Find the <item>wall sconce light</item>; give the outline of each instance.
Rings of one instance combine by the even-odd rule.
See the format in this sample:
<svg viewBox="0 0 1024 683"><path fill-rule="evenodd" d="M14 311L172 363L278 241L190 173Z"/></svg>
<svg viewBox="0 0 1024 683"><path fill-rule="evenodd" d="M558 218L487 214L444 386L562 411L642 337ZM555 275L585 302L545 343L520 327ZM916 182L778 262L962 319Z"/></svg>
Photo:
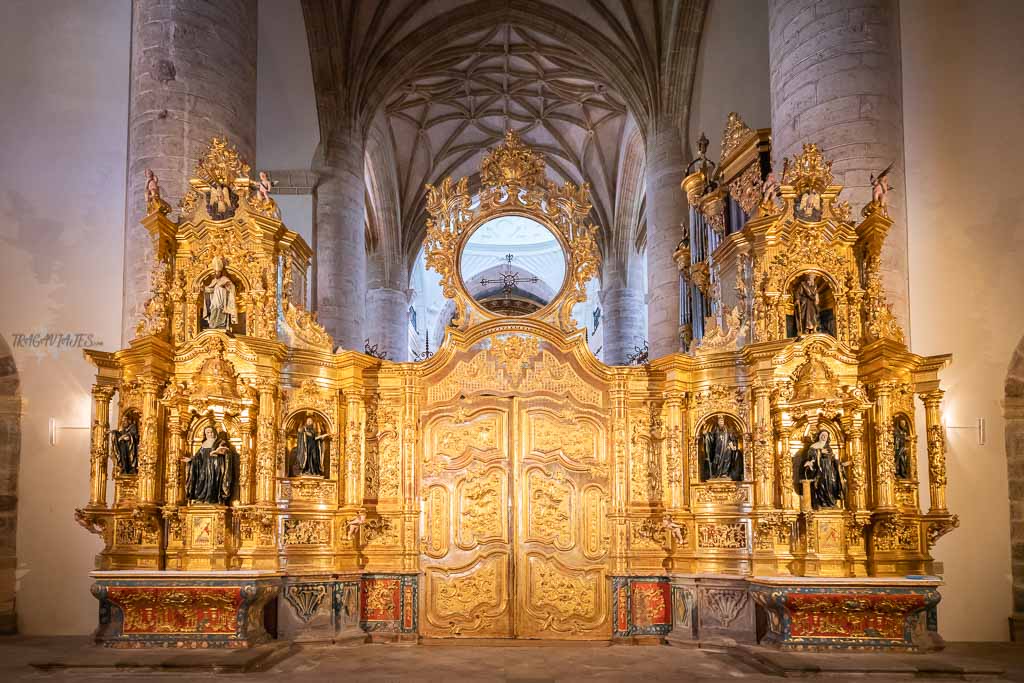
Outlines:
<svg viewBox="0 0 1024 683"><path fill-rule="evenodd" d="M56 446L58 441L58 435L61 430L89 430L90 426L65 426L59 425L56 418L50 416L48 423L48 437L50 446Z"/></svg>
<svg viewBox="0 0 1024 683"><path fill-rule="evenodd" d="M982 446L986 444L986 422L985 418L977 418L975 426L955 426L947 425L943 420L943 425L946 430L975 430L977 437L977 443Z"/></svg>

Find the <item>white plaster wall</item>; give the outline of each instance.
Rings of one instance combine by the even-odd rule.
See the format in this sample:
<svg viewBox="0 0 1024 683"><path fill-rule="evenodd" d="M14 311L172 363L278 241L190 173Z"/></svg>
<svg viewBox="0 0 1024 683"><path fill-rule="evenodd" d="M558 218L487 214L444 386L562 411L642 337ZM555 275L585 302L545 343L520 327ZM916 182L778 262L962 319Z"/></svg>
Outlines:
<svg viewBox="0 0 1024 683"><path fill-rule="evenodd" d="M0 169L0 250L4 261L0 273L0 333L11 343L14 335L52 332L92 334L102 350L116 350L120 334L131 5L129 0L4 0L0 5ZM89 592L91 568L101 543L74 523L73 510L88 501L89 430L61 430L56 447L48 444L48 421L52 417L62 426L89 427L93 370L78 349L14 348L13 352L22 382L24 411L19 488L17 550L20 577L17 604L20 631L31 634L84 634L96 626L97 603Z"/></svg>
<svg viewBox="0 0 1024 683"><path fill-rule="evenodd" d="M688 154L695 157L697 141L703 131L710 141L708 157L718 162L722 134L729 112L738 112L750 128L768 128L771 124L769 65L768 0L710 0L701 39L691 105Z"/></svg>
<svg viewBox="0 0 1024 683"><path fill-rule="evenodd" d="M987 442L981 446L973 430L948 429L949 509L960 516L961 527L940 541L934 553L944 564L947 584L940 607L940 632L950 640L1007 640L1011 590L1007 470L1001 404L1004 382L1014 348L1024 332L1024 187L1019 178L1020 159L1024 158L1024 81L1020 72L1024 61L1024 2L1005 0L965 3L960 0L901 0L904 117L913 351L923 354L953 353L953 364L942 374L946 395L945 415L948 426L974 426L978 417L987 420Z"/></svg>

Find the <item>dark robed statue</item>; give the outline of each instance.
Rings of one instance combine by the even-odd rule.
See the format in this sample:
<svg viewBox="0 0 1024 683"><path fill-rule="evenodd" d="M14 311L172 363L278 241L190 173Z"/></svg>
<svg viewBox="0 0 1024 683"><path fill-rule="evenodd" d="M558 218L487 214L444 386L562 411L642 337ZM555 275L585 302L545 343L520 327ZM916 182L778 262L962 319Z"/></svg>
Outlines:
<svg viewBox="0 0 1024 683"><path fill-rule="evenodd" d="M111 431L111 439L117 462L118 470L121 475L133 475L137 473L138 467L139 428L137 419L127 413L122 419L121 429Z"/></svg>
<svg viewBox="0 0 1024 683"><path fill-rule="evenodd" d="M819 295L816 275L808 274L799 280L795 291L794 302L797 335L811 334L817 331L819 326Z"/></svg>
<svg viewBox="0 0 1024 683"><path fill-rule="evenodd" d="M293 455L293 474L301 475L323 476L323 463L326 446L323 442L327 438L327 434L320 434L312 417L307 415L304 425L300 427L296 435L297 439Z"/></svg>
<svg viewBox="0 0 1024 683"><path fill-rule="evenodd" d="M715 425L705 433L703 437L704 455L701 466L702 481L724 478L739 481L743 481L743 456L740 448L738 435L727 426L724 416L719 415Z"/></svg>
<svg viewBox="0 0 1024 683"><path fill-rule="evenodd" d="M187 464L186 475L186 496L189 502L195 502L209 504L228 505L231 499L234 481L233 450L226 433L217 434L213 427L207 426L203 432L203 440L194 456L185 459Z"/></svg>
<svg viewBox="0 0 1024 683"><path fill-rule="evenodd" d="M893 431L894 447L895 469L896 476L901 479L907 479L911 478L909 453L910 429L907 419L901 415L895 417Z"/></svg>
<svg viewBox="0 0 1024 683"><path fill-rule="evenodd" d="M803 460L803 478L811 481L811 504L814 509L825 508L834 508L841 505L845 494L845 481L841 464L830 446L830 433L822 428L817 434L816 441L807 446Z"/></svg>

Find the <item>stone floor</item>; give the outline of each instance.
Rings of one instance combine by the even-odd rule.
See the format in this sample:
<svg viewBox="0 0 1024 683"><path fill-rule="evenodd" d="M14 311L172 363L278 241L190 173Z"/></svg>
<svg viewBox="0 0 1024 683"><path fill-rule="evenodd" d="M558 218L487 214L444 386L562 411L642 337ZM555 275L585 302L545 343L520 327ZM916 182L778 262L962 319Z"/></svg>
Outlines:
<svg viewBox="0 0 1024 683"><path fill-rule="evenodd" d="M645 683L699 680L717 681L734 679L769 681L791 676L855 680L1007 680L1024 682L1024 646L985 643L951 644L944 652L926 655L858 654L782 654L760 648L693 648L591 644L519 645L515 646L459 645L357 645L344 647L335 645L278 646L260 665L264 670L222 675L236 680L381 682L388 681L641 681ZM42 638L14 637L0 640L0 681L73 680L77 681L202 680L218 677L208 666L204 672L185 667L206 665L223 653L173 651L158 655L158 665L123 650L122 663L133 660L150 668L112 668L108 650L99 657L85 638ZM76 664L76 668L37 668L40 663Z"/></svg>

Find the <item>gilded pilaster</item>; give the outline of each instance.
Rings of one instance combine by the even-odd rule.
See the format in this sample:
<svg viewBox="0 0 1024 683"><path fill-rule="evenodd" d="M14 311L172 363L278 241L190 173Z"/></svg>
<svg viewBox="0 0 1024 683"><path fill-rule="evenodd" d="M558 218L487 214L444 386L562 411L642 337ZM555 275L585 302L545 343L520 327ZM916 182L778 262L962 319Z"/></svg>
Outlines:
<svg viewBox="0 0 1024 683"><path fill-rule="evenodd" d="M772 421L770 399L771 390L767 384L757 383L753 389L753 461L755 480L754 498L755 508L760 510L771 509L775 506L774 493L775 489L774 464L774 455L771 436L772 432Z"/></svg>
<svg viewBox="0 0 1024 683"><path fill-rule="evenodd" d="M624 573L627 567L627 543L628 531L627 526L626 503L628 496L628 470L629 458L627 382L629 378L623 374L616 374L609 391L611 403L612 424L613 470L613 482L614 492L612 496L613 505L609 518L612 534L610 549L611 562L610 573L616 575Z"/></svg>
<svg viewBox="0 0 1024 683"><path fill-rule="evenodd" d="M259 394L259 410L257 430L257 448L255 473L256 485L256 503L261 506L273 506L275 502L274 497L276 429L276 412L275 395L277 382L272 378L261 378L256 381Z"/></svg>
<svg viewBox="0 0 1024 683"><path fill-rule="evenodd" d="M157 402L157 394L161 383L152 377L141 378L139 383L142 394L142 410L138 475L138 505L153 505L157 503L160 486L159 466L160 462L159 415L160 407Z"/></svg>
<svg viewBox="0 0 1024 683"><path fill-rule="evenodd" d="M685 467L683 454L685 450L685 392L669 391L664 403L665 422L664 469L665 483L663 501L666 510L678 510L686 508L685 493Z"/></svg>
<svg viewBox="0 0 1024 683"><path fill-rule="evenodd" d="M110 415L110 402L116 388L110 385L94 384L92 391L94 417L92 426L90 456L90 496L88 507L106 508L107 463L110 455L109 451Z"/></svg>
<svg viewBox="0 0 1024 683"><path fill-rule="evenodd" d="M939 389L918 395L925 407L926 419L930 504L929 513L947 513L946 496L946 486L947 482L945 434L941 419L941 404L944 391Z"/></svg>
<svg viewBox="0 0 1024 683"><path fill-rule="evenodd" d="M875 402L874 420L876 435L876 459L875 466L876 488L876 510L890 510L895 508L895 462L892 430L891 397L896 383L888 380L879 382L874 386Z"/></svg>
<svg viewBox="0 0 1024 683"><path fill-rule="evenodd" d="M365 483L363 474L365 470L365 440L364 436L366 413L363 399L357 392L351 391L346 394L346 407L345 468L345 506L350 507L362 507L365 497Z"/></svg>

